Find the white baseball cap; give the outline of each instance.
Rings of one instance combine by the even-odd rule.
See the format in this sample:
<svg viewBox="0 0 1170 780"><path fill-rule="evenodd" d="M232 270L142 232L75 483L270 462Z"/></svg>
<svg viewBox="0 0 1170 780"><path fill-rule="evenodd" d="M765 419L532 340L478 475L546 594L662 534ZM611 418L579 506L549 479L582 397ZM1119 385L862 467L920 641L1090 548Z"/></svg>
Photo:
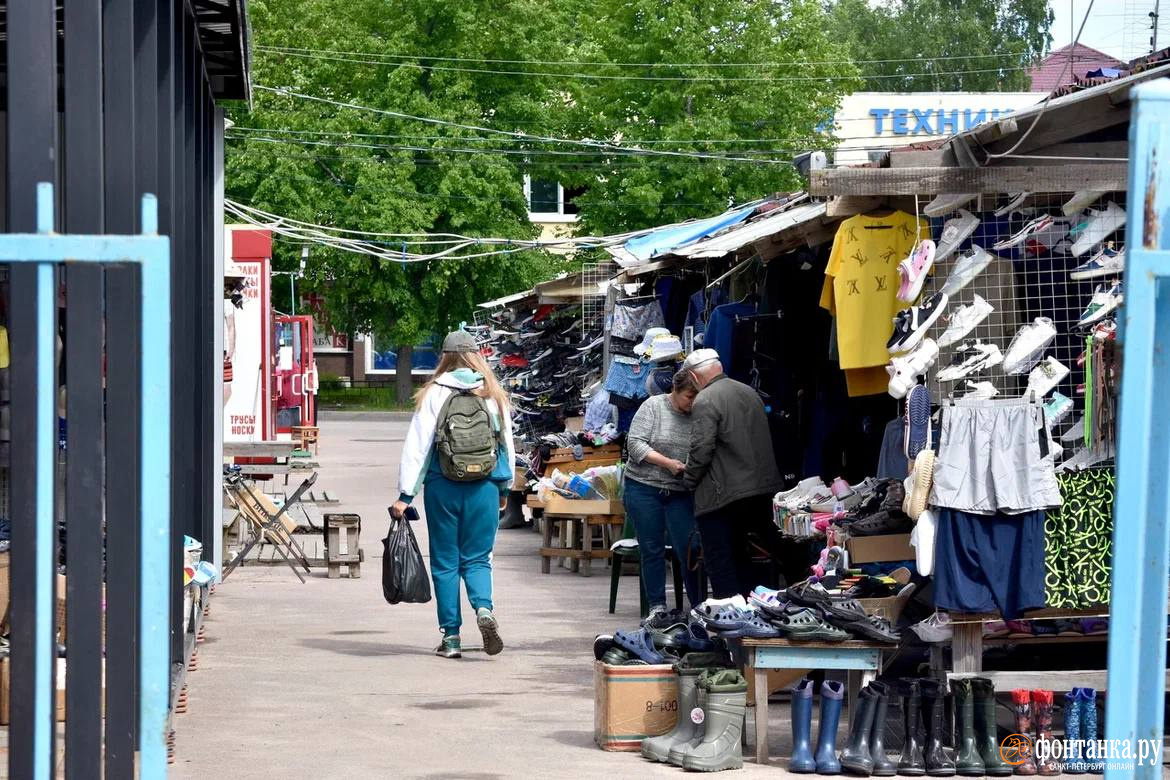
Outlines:
<svg viewBox="0 0 1170 780"><path fill-rule="evenodd" d="M683 364L683 369L693 370L710 363L719 361L720 357L716 350L708 348L696 349L688 355Z"/></svg>

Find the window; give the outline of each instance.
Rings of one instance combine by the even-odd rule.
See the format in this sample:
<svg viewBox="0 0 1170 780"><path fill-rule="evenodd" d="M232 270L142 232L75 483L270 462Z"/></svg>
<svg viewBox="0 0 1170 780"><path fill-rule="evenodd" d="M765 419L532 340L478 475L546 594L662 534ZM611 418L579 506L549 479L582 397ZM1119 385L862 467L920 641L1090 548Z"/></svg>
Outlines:
<svg viewBox="0 0 1170 780"><path fill-rule="evenodd" d="M579 210L573 200L584 192L584 188L565 188L556 181L525 176L524 190L528 203L529 217L532 222L571 222L576 221Z"/></svg>
<svg viewBox="0 0 1170 780"><path fill-rule="evenodd" d="M368 343L367 352L367 364L366 373L396 373L397 367L397 353L390 347L380 350L373 335L369 335L365 338ZM438 365L439 357L432 344L416 345L412 351L411 370L412 375L430 375Z"/></svg>

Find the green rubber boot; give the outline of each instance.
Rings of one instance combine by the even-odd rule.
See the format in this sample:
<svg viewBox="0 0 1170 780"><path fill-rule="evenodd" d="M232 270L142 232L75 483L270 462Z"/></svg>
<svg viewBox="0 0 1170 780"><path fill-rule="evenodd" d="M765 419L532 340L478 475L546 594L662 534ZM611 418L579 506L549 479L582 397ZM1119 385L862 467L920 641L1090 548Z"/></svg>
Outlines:
<svg viewBox="0 0 1170 780"><path fill-rule="evenodd" d="M674 729L669 733L643 740L641 750L643 757L659 762L669 761L671 750L676 744L688 744L703 736L699 726L692 718L692 712L696 709L698 701L698 681L702 669L686 669L676 666L679 687L677 720Z"/></svg>
<svg viewBox="0 0 1170 780"><path fill-rule="evenodd" d="M747 682L738 670L723 670L708 678L706 683L707 699L704 711L704 722L705 734L702 741L686 750L681 764L685 770L710 772L743 768L742 735L747 695Z"/></svg>
<svg viewBox="0 0 1170 780"><path fill-rule="evenodd" d="M673 742L666 762L675 766L682 767L685 756L691 749L701 743L705 735L705 729L703 725L706 715L708 696L708 692L703 683L718 670L703 670L696 684L696 705L687 716L696 725L691 740ZM683 712L679 711L680 720L683 716Z"/></svg>
<svg viewBox="0 0 1170 780"><path fill-rule="evenodd" d="M974 697L974 719L976 742L987 775L994 777L1005 777L1013 774L1013 767L1004 760L1000 751L995 707L996 703L994 685L989 678L971 678L971 684Z"/></svg>
<svg viewBox="0 0 1170 780"><path fill-rule="evenodd" d="M975 707L972 684L969 678L951 680L951 690L954 697L954 714L956 737L956 771L961 776L985 776L985 767L976 744L974 719Z"/></svg>

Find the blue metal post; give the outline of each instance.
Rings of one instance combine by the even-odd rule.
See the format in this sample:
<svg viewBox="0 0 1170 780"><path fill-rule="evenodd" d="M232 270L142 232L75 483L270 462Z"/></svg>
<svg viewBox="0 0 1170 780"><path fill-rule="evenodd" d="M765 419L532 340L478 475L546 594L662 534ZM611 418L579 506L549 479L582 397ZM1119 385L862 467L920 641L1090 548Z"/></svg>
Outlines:
<svg viewBox="0 0 1170 780"><path fill-rule="evenodd" d="M1158 80L1135 87L1130 135L1129 216L1126 232L1125 302L1118 332L1124 351L1120 407L1108 675L1106 740L1129 740L1135 750L1140 739L1157 749L1135 768L1106 767L1106 778L1160 778L1166 665L1167 591L1170 560L1170 434L1160 393L1170 388L1170 190L1170 81Z"/></svg>

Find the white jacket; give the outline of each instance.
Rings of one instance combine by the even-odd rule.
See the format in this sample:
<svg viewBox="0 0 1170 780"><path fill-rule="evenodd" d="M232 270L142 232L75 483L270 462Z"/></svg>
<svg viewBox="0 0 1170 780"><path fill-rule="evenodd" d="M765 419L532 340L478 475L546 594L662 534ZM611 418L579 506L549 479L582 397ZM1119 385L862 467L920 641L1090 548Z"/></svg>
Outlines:
<svg viewBox="0 0 1170 780"><path fill-rule="evenodd" d="M457 390L475 390L483 387L482 375L468 369L461 368L438 377L427 393L413 417L402 451L399 480L399 493L403 496L415 497L419 494L428 470L433 449L436 424L440 412L447 399ZM495 428L498 432L502 423L507 461L510 465L516 461L510 415L500 415L500 409L494 400L487 398L487 406L492 417Z"/></svg>

